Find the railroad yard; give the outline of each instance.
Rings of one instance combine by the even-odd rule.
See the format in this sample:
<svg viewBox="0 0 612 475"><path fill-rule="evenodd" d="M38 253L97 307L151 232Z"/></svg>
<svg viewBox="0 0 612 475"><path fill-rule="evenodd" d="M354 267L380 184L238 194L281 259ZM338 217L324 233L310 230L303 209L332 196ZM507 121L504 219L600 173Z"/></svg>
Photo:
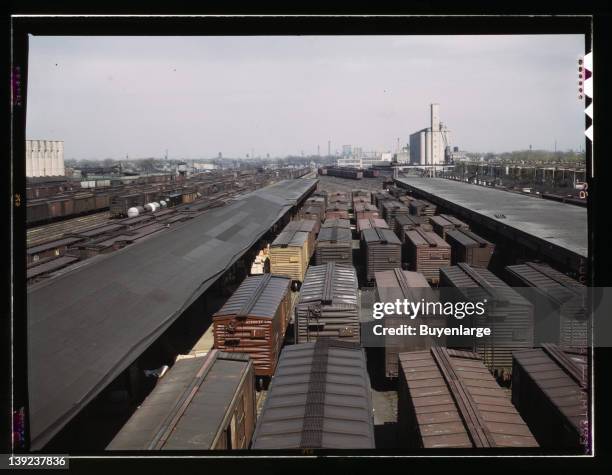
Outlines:
<svg viewBox="0 0 612 475"><path fill-rule="evenodd" d="M45 450L162 450L386 449L471 448L584 451L581 429L589 418L583 405L590 385L583 375L588 363L588 330L575 314L560 322L556 341L536 346L535 303L515 291L512 286L536 287L558 304L558 291L571 295L585 289L586 228L564 231L564 219L586 219L586 209L486 188L486 209L471 194L479 186L447 180L405 176L317 176L305 169L223 178L212 191L213 180L193 180L174 189L122 191L123 201L107 197L108 209L28 228L28 299L32 366L30 378L33 448ZM373 303L440 295L441 288L460 292L468 286L491 298L503 293L503 306L494 311L499 335L483 341L473 338L468 346L430 340L390 339L382 346L368 344ZM538 218L538 205L546 208L546 218ZM266 265L255 268L256 257Z"/></svg>

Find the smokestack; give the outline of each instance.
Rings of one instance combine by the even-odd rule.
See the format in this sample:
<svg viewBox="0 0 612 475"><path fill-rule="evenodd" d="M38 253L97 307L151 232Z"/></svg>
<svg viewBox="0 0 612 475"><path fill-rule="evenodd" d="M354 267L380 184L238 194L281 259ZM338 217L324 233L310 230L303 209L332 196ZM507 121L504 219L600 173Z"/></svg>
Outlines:
<svg viewBox="0 0 612 475"><path fill-rule="evenodd" d="M431 109L431 131L427 140L429 155L427 158L427 151L426 154L428 164L437 164L443 161L440 156L441 154L440 120L439 113L439 104L433 102L430 107Z"/></svg>
<svg viewBox="0 0 612 475"><path fill-rule="evenodd" d="M435 103L432 103L430 107L431 107L431 128L432 132L441 130L440 129L439 107L439 104Z"/></svg>

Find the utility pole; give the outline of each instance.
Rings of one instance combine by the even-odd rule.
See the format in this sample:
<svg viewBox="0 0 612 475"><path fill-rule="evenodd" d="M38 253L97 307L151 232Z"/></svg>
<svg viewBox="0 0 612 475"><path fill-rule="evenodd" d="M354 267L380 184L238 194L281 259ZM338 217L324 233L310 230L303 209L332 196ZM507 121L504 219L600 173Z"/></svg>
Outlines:
<svg viewBox="0 0 612 475"><path fill-rule="evenodd" d="M328 140L328 157L332 156L331 155L331 140Z"/></svg>

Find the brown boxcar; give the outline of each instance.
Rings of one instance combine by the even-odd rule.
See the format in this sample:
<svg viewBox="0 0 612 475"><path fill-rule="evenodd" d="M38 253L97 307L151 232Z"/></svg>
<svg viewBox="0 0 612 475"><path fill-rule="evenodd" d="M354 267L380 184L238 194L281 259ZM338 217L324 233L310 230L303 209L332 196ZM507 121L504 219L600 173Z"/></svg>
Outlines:
<svg viewBox="0 0 612 475"><path fill-rule="evenodd" d="M26 222L28 225L32 224L46 221L50 218L49 211L49 205L47 201L43 199L44 200L28 201L26 204Z"/></svg>
<svg viewBox="0 0 612 475"><path fill-rule="evenodd" d="M446 214L442 214L437 216L431 216L429 219L434 231L435 232L444 239L446 238L446 233L451 230L460 229L465 230L469 230L469 226L467 224L451 215Z"/></svg>
<svg viewBox="0 0 612 475"><path fill-rule="evenodd" d="M95 196L95 209L98 210L102 210L104 209L109 208L110 202L110 195L107 193L97 193Z"/></svg>
<svg viewBox="0 0 612 475"><path fill-rule="evenodd" d="M321 227L324 228L331 228L335 227L340 228L350 229L350 220L348 219L326 219L324 223L323 223Z"/></svg>
<svg viewBox="0 0 612 475"><path fill-rule="evenodd" d="M340 201L336 201L334 202L330 202L326 209L326 211L331 210L340 210L349 211L350 209L350 205L348 202Z"/></svg>
<svg viewBox="0 0 612 475"><path fill-rule="evenodd" d="M286 346L283 350L276 373L273 378L253 436L252 449L374 449L375 444L372 397L364 350L355 343L320 338L317 342Z"/></svg>
<svg viewBox="0 0 612 475"><path fill-rule="evenodd" d="M444 301L479 302L487 301L484 315L474 315L470 317L472 326L491 328L491 335L480 337L449 337L447 341L449 346L459 346L451 342L461 342L460 346L474 351L481 355L486 366L492 371L497 372L501 378L509 378L512 370L512 352L533 347L534 339L534 322L533 307L530 302L487 269L474 267L464 263L460 263L456 266L440 268L440 286L453 288L447 293L441 288L441 297ZM457 323L456 318L450 322Z"/></svg>
<svg viewBox="0 0 612 475"><path fill-rule="evenodd" d="M340 219L349 220L349 214L348 210L346 206L337 206L338 202L331 205L333 206L328 207L326 211L325 218L326 220L331 219Z"/></svg>
<svg viewBox="0 0 612 475"><path fill-rule="evenodd" d="M378 209L381 214L382 214L382 204L386 201L390 200L394 200L396 199L389 194L390 193L384 192L378 192L373 194L372 193L372 197L373 203Z"/></svg>
<svg viewBox="0 0 612 475"><path fill-rule="evenodd" d="M254 432L256 415L255 382L253 364L248 355L222 352L214 349L204 356L179 355L176 362L139 407L106 448L106 450L213 450L248 449Z"/></svg>
<svg viewBox="0 0 612 475"><path fill-rule="evenodd" d="M410 202L409 206L410 214L418 216L431 216L435 215L437 209L435 205L425 200L419 200L415 199Z"/></svg>
<svg viewBox="0 0 612 475"><path fill-rule="evenodd" d="M274 274L286 276L297 282L303 282L304 276L310 260L310 233L296 230L284 230L271 244L269 253L270 263L270 272Z"/></svg>
<svg viewBox="0 0 612 475"><path fill-rule="evenodd" d="M313 207L319 209L319 211L323 216L326 209L329 204L327 200L323 197L309 197L304 203L304 208Z"/></svg>
<svg viewBox="0 0 612 475"><path fill-rule="evenodd" d="M371 198L364 196L357 196L352 198L352 208L354 211L356 207L366 204L372 205L371 200Z"/></svg>
<svg viewBox="0 0 612 475"><path fill-rule="evenodd" d="M95 196L91 193L87 193L85 194L76 194L74 197L74 202L73 213L78 215L79 214L86 213L92 211L96 208L95 203Z"/></svg>
<svg viewBox="0 0 612 475"><path fill-rule="evenodd" d="M349 196L346 192L338 191L334 191L329 193L328 194L328 199L329 203L339 201L345 202L349 200Z"/></svg>
<svg viewBox="0 0 612 475"><path fill-rule="evenodd" d="M318 238L315 251L315 261L317 265L322 265L331 262L341 263L353 265L352 234L350 229L335 227L326 227L321 229Z"/></svg>
<svg viewBox="0 0 612 475"><path fill-rule="evenodd" d="M438 347L434 347L428 350L400 353L399 359L398 408L398 438L403 446L413 448L519 448L538 447L538 443L502 388L497 383L485 367L477 354Z"/></svg>
<svg viewBox="0 0 612 475"><path fill-rule="evenodd" d="M436 284L439 280L439 268L451 265L451 250L450 245L434 232L423 231L420 227L410 231L405 231L404 239L405 259L408 263L409 269L413 271L420 272L425 276L430 283Z"/></svg>
<svg viewBox="0 0 612 475"><path fill-rule="evenodd" d="M309 234L308 243L308 256L309 258L314 254L316 239L321 227L320 221L316 220L298 220L289 222L282 232L306 232Z"/></svg>
<svg viewBox="0 0 612 475"><path fill-rule="evenodd" d="M390 187L389 186L388 191L390 195L397 199L402 196L406 195L407 191L403 188L398 187L394 185Z"/></svg>
<svg viewBox="0 0 612 475"><path fill-rule="evenodd" d="M316 220L322 222L324 219L325 214L323 209L318 206L306 206L301 208L298 215L300 219L309 220Z"/></svg>
<svg viewBox="0 0 612 475"><path fill-rule="evenodd" d="M316 197L323 198L324 200L324 204L326 208L328 203L327 201L328 199L328 195L327 191L323 190L318 190L314 192L313 192L311 196L313 198L318 198Z"/></svg>
<svg viewBox="0 0 612 475"><path fill-rule="evenodd" d="M282 342L289 322L291 306L290 287L291 280L287 277L268 274L246 277L239 287L218 312L213 315L214 347L229 352L248 353L254 361L255 372L256 376L270 376L274 374Z"/></svg>
<svg viewBox="0 0 612 475"><path fill-rule="evenodd" d="M392 230L396 228L396 218L399 216L409 216L409 208L403 204L398 201L386 200L388 201L383 202L382 208L383 210L383 217L387 222Z"/></svg>
<svg viewBox="0 0 612 475"><path fill-rule="evenodd" d="M90 199L86 199L84 203L79 203L80 211L77 211L77 200L72 197L61 198L61 204L62 208L61 215L63 217L70 217L70 216L86 212L90 209L87 207L91 205Z"/></svg>
<svg viewBox="0 0 612 475"><path fill-rule="evenodd" d="M363 249L366 267L366 277L367 281L374 281L376 272L393 269L401 266L401 258L402 246L400 241L392 230L381 228L368 228L361 231L361 240L363 244Z"/></svg>
<svg viewBox="0 0 612 475"><path fill-rule="evenodd" d="M359 219L357 221L356 230L359 234L360 232L366 229L375 228L389 229L387 222L383 219L379 218L375 218L369 217L371 218Z"/></svg>
<svg viewBox="0 0 612 475"><path fill-rule="evenodd" d="M59 218L64 216L64 206L63 202L66 200L60 199L56 199L48 202L48 212L49 218Z"/></svg>
<svg viewBox="0 0 612 475"><path fill-rule="evenodd" d="M353 190L351 197L353 210L355 210L356 206L367 204L372 204L371 197L371 193L367 191L363 190Z"/></svg>
<svg viewBox="0 0 612 475"><path fill-rule="evenodd" d="M495 249L495 245L472 232L466 229L446 230L446 241L451 245L452 265L456 264L460 262L464 262L477 267L488 267Z"/></svg>
<svg viewBox="0 0 612 475"><path fill-rule="evenodd" d="M507 281L510 285L518 287L523 286L532 287L534 290L525 294L534 306L535 314L535 343L556 343L563 347L584 347L588 345L588 327L586 304L586 286L545 264L528 262L524 264L506 267Z"/></svg>
<svg viewBox="0 0 612 475"><path fill-rule="evenodd" d="M361 203L355 205L354 212L356 220L362 219L373 218L379 218L380 216L379 211L377 207L370 203Z"/></svg>
<svg viewBox="0 0 612 475"><path fill-rule="evenodd" d="M406 195L398 197L398 201L399 201L407 206L409 206L409 205L415 198L408 195Z"/></svg>
<svg viewBox="0 0 612 475"><path fill-rule="evenodd" d="M295 322L294 326L296 343L302 343L314 341L320 338L333 338L350 341L360 342L360 325L359 314L360 304L356 270L351 266L331 262L324 265L310 267L300 291L299 299L295 309Z"/></svg>
<svg viewBox="0 0 612 475"><path fill-rule="evenodd" d="M383 303L395 303L398 299L403 302L404 298L410 302L420 302L422 298L427 302L434 302L438 300L424 276L420 273L405 271L399 268L375 273L377 301ZM398 378L398 354L405 351L413 351L427 349L433 346L444 345L446 339L419 335L407 336L384 335L384 370L386 378ZM419 314L410 318L410 325L417 327L421 324L426 324L430 326L444 326L444 319ZM406 322L407 317L403 315L385 314L382 323L385 328L397 328Z"/></svg>
<svg viewBox="0 0 612 475"><path fill-rule="evenodd" d="M585 443L584 433L588 420L588 376L586 351L562 349L555 345L544 344L542 348L535 348L513 352L512 391L512 401L533 432L542 447L554 449L584 449Z"/></svg>
<svg viewBox="0 0 612 475"><path fill-rule="evenodd" d="M396 217L395 222L395 233L399 236L401 241L404 242L405 236L405 231L409 231L418 228L422 229L424 231L432 231L433 229L429 222L429 218L423 216L407 215L401 215Z"/></svg>

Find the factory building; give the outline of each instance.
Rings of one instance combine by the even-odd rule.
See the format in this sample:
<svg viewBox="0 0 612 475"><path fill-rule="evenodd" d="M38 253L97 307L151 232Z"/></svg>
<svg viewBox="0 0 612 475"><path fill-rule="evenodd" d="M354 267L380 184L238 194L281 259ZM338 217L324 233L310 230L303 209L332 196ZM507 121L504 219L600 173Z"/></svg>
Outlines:
<svg viewBox="0 0 612 475"><path fill-rule="evenodd" d="M362 154L360 157L352 156L345 158L339 158L337 161L337 166L363 169L367 169L376 166L389 166L393 160L393 154L389 152L384 152L368 155Z"/></svg>
<svg viewBox="0 0 612 475"><path fill-rule="evenodd" d="M430 127L418 131L410 135L410 163L414 165L427 165L444 164L445 160L445 149L448 144L448 140L449 130L440 122L439 109L439 104L430 104Z"/></svg>
<svg viewBox="0 0 612 475"><path fill-rule="evenodd" d="M337 159L337 166L344 167L358 168L362 168L362 159L351 156L347 156L349 157L341 158Z"/></svg>
<svg viewBox="0 0 612 475"><path fill-rule="evenodd" d="M64 155L64 145L63 141L44 140L26 140L26 177L63 176L65 176Z"/></svg>

